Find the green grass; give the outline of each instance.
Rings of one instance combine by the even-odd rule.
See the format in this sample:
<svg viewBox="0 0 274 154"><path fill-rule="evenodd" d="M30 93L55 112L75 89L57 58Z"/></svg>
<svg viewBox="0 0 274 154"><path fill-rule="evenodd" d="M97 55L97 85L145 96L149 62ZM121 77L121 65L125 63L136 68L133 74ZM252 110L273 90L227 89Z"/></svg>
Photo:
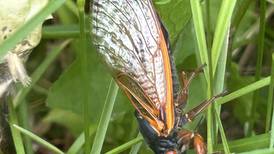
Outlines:
<svg viewBox="0 0 274 154"><path fill-rule="evenodd" d="M116 98L118 91L118 87L116 84L112 79L111 81L106 99L101 117L99 123L91 151L90 154L99 154L101 153L104 140L106 133L110 120L112 112Z"/></svg>
<svg viewBox="0 0 274 154"><path fill-rule="evenodd" d="M52 0L42 10L4 42L0 46L0 57L4 56L13 46L24 38L51 13L55 13L57 23L44 26L42 32L42 41L31 56L27 66L31 75L32 81L29 87L18 86L16 95L10 98L9 123L11 127L12 137L17 153L23 154L36 153L32 147L33 141L52 152L74 154L78 153L93 154L105 153L109 154L122 153L152 153L143 143L143 138L138 133L136 125L131 125L134 120L133 108L123 94L118 91L118 87L108 74L107 69L100 64L100 59L92 45L92 40L89 36L90 32L90 21L85 6L89 6L82 0L75 1ZM208 153L222 151L226 153L273 153L274 136L273 107L274 67L273 42L274 38L264 33L274 33L273 28L266 29L268 18L273 12L273 6L266 5L266 1L260 0L261 7L257 8L253 1L247 0L240 2L233 0L224 0L220 1L210 0L203 2L199 0L188 0L177 1L161 0L155 1L155 5L167 28L170 32L170 37L178 70L188 69L203 64L207 64L203 75L198 79L193 81L190 90L190 97L188 106L194 106L198 103L228 89L228 94L209 107L205 115L206 124L200 125L198 131L206 132ZM232 56L240 52L244 52L245 47L257 41L257 48L253 52L259 53L255 70L256 74L248 77L237 74L240 69L239 62ZM67 149L60 149L48 140L47 135L36 130L32 118L37 116L39 124L48 126L47 134L68 134L74 137ZM70 122L81 121L83 125L64 124L54 121L45 124L43 120L54 109L68 110L76 114L79 119ZM230 120L237 121L242 128L249 124L248 133L232 140L230 129L236 127L227 120L222 118L223 111L237 110L234 108L242 109L242 113L229 112ZM261 75L263 67L271 68L271 75L267 72L267 78ZM255 9L260 9L260 23L255 16ZM251 35L245 38L247 29L251 30ZM70 121L68 114L64 116L64 120ZM257 90L263 91L268 90L267 95ZM56 124L60 130L54 130ZM235 79L235 75L240 77ZM42 105L37 102L41 101Z"/></svg>

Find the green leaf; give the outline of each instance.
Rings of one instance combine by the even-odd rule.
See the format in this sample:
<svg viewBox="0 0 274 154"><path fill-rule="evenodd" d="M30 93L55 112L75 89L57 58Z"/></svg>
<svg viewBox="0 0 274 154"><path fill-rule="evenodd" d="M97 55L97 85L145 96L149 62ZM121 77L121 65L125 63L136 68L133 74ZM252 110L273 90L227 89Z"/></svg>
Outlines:
<svg viewBox="0 0 274 154"><path fill-rule="evenodd" d="M83 127L83 121L80 116L70 111L66 111L58 109L53 109L43 118L43 122L50 123L57 123L68 128L71 133L75 135L79 135L82 131ZM67 118L64 118L65 117Z"/></svg>
<svg viewBox="0 0 274 154"><path fill-rule="evenodd" d="M93 48L90 47L87 49L88 53L87 57L88 59L88 70L87 74L89 74L88 79L88 83L82 81L81 73L82 67L82 63L80 59L76 59L66 71L61 75L57 81L56 80L50 89L47 100L49 107L53 108L57 108L72 111L82 116L82 109L85 95L82 91L87 91L90 89L89 93L91 102L90 100L89 108L90 112L89 116L92 123L97 122L102 109L106 94L106 87L109 82L110 77L106 71L106 68L102 66L101 62L99 57ZM84 84L88 85L87 89L83 89L83 87L86 88L86 86L81 86Z"/></svg>
<svg viewBox="0 0 274 154"><path fill-rule="evenodd" d="M174 44L177 39L178 35L181 33L185 26L191 18L191 12L189 0L176 0L178 1L173 1L169 3L167 3L163 5L156 5L158 11L160 15L161 19L166 27L168 29L171 42L171 44Z"/></svg>

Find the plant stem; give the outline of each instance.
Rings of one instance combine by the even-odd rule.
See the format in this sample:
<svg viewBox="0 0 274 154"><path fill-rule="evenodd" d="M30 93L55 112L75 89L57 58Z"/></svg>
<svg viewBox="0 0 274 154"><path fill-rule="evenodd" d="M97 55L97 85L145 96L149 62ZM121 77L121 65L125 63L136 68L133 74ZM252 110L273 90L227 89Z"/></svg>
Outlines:
<svg viewBox="0 0 274 154"><path fill-rule="evenodd" d="M210 0L206 0L206 18L207 24L206 28L207 36L206 34L207 38L207 42L208 50L209 51L211 50L212 40L211 26L210 11Z"/></svg>
<svg viewBox="0 0 274 154"><path fill-rule="evenodd" d="M240 97L251 92L266 86L270 84L270 77L265 77L267 78L264 78L260 80L246 86L231 93L223 97L218 100L218 104L223 104Z"/></svg>
<svg viewBox="0 0 274 154"><path fill-rule="evenodd" d="M27 102L24 100L23 100L18 107L18 115L19 115L18 117L19 123L23 128L30 129L29 123L29 119ZM34 152L32 148L32 142L28 136L23 136L23 140L25 144L24 144L26 149L26 153L29 154L33 154Z"/></svg>
<svg viewBox="0 0 274 154"><path fill-rule="evenodd" d="M260 80L261 76L262 66L263 56L264 50L264 46L265 28L265 23L266 5L266 1L264 0L260 0L260 27L258 45L257 59L256 66L255 81ZM255 116L257 105L259 98L259 91L255 91L253 97L253 101L249 114L249 126L247 131L247 135L251 136L255 123Z"/></svg>
<svg viewBox="0 0 274 154"><path fill-rule="evenodd" d="M82 75L83 86L86 86L82 89L89 89L88 85L87 70L88 72L87 65L87 55L86 44L87 40L85 30L85 14L84 10L85 6L85 0L77 0L78 11L79 17L80 39L80 49L81 53L79 53L79 57L81 60L81 65L82 71L81 69ZM89 128L90 127L89 114L89 102L88 93L86 92L84 92L83 112L84 126L85 143L84 148L84 152L85 154L89 154L91 148L91 144Z"/></svg>
<svg viewBox="0 0 274 154"><path fill-rule="evenodd" d="M100 154L101 152L101 151L105 137L105 136L108 126L111 116L113 108L118 91L118 87L116 83L112 79L110 83L108 93L106 99L101 117L99 123L91 151L90 154Z"/></svg>
<svg viewBox="0 0 274 154"><path fill-rule="evenodd" d="M14 124L11 126L13 129L17 129L16 130L21 132L31 138L45 147L50 150L57 154L64 154L64 152L63 152L53 145L43 139L29 131L23 128L18 126L19 125Z"/></svg>
<svg viewBox="0 0 274 154"><path fill-rule="evenodd" d="M21 135L20 132L13 127L11 126L14 124L18 124L18 117L17 117L15 108L11 100L11 98L8 98L9 102L8 100L9 115L9 119L10 127L12 134L13 139L16 151L19 154L25 154L25 152L23 140Z"/></svg>
<svg viewBox="0 0 274 154"><path fill-rule="evenodd" d="M105 154L117 154L122 152L126 150L136 144L141 142L143 139L143 137L141 136L139 136L134 139L116 148L115 148Z"/></svg>
<svg viewBox="0 0 274 154"><path fill-rule="evenodd" d="M138 152L142 144L142 142L140 142L136 144L131 147L130 154L138 154ZM139 132L136 138L141 137L142 137L141 133Z"/></svg>
<svg viewBox="0 0 274 154"><path fill-rule="evenodd" d="M271 76L269 89L267 107L267 112L266 123L266 127L265 132L268 132L270 128L271 125L271 130L270 135L271 133L270 140L269 148L273 148L274 144L274 117L273 100L274 84L274 54L272 54L272 65ZM272 123L271 120L271 116L272 118Z"/></svg>
<svg viewBox="0 0 274 154"><path fill-rule="evenodd" d="M212 94L211 81L212 77L211 65L209 58L206 40L204 28L202 12L201 6L199 1L197 0L191 0L190 3L191 3L191 7L193 18L194 25L197 41L197 43L199 51L198 53L202 64L206 64L209 66L205 68L205 78L207 82L208 88L208 95L207 93L208 99ZM213 107L209 106L207 112L207 147L208 153L212 153L213 151L212 130L213 117L212 119L212 108Z"/></svg>
<svg viewBox="0 0 274 154"><path fill-rule="evenodd" d="M45 39L56 39L73 38L78 38L80 35L79 25L77 24L73 24L69 25L56 25L44 26L42 29L42 38Z"/></svg>
<svg viewBox="0 0 274 154"><path fill-rule="evenodd" d="M223 128L221 120L218 112L219 112L215 106L214 107L215 115L218 125L222 140L222 145L223 143L224 150L226 154L230 154L230 152L227 140L225 135L224 128Z"/></svg>

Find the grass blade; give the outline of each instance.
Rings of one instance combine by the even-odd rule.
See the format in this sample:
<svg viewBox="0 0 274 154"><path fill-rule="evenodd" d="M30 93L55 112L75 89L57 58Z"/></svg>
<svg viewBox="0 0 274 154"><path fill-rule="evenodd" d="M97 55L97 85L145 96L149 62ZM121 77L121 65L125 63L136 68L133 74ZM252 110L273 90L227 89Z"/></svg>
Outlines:
<svg viewBox="0 0 274 154"><path fill-rule="evenodd" d="M116 83L115 83L112 78L109 88L108 93L106 99L101 117L99 123L96 134L90 154L100 154L103 144L105 136L108 126L111 116L111 115L115 101L118 91L119 88L118 87Z"/></svg>
<svg viewBox="0 0 274 154"><path fill-rule="evenodd" d="M78 11L79 15L80 37L80 49L79 58L81 59L82 77L84 89L89 89L88 84L84 84L87 83L88 83L88 73L87 75L88 70L87 65L88 67L87 60L87 51L86 44L87 40L85 30L85 11L84 13L85 5L85 0L77 0ZM89 116L89 96L87 92L86 91L84 96L85 96L83 104L83 111L84 125L85 145L84 144L85 148L84 147L85 154L87 154L90 152L91 146L90 134L89 129L90 125Z"/></svg>
<svg viewBox="0 0 274 154"><path fill-rule="evenodd" d="M205 6L206 16L206 31L207 35L205 36L207 36L207 40L208 50L212 49L211 48L212 42L212 38L211 23L212 25L210 15L211 14L210 1L211 0L206 0L205 2L206 8Z"/></svg>
<svg viewBox="0 0 274 154"><path fill-rule="evenodd" d="M229 148L230 146L230 151L233 153L240 153L240 152L256 150L262 148L266 148L269 144L269 139L270 135L267 133L265 134L258 135L250 137L249 137L242 139L240 139L228 142ZM219 144L213 148L217 151L223 151L223 145L221 144Z"/></svg>
<svg viewBox="0 0 274 154"><path fill-rule="evenodd" d="M227 56L228 48L229 34L229 30L226 36L225 41L222 48L224 52L220 57L219 60L219 64L217 68L216 77L216 83L214 84L214 88L216 93L220 93L223 92L225 80L226 66ZM230 153L229 147L227 141L224 129L220 118L221 107L222 106L214 102L213 107L214 105L215 117L215 121L217 121L217 122L214 128L216 131L214 135L215 136L215 140L217 140L218 134L218 127L221 136L222 142L224 149L225 153Z"/></svg>
<svg viewBox="0 0 274 154"><path fill-rule="evenodd" d="M20 28L12 35L4 41L3 42L0 46L0 57L2 57L12 48L19 42L23 40L37 25L42 23L47 17L61 6L65 1L66 0L51 0L47 5L46 7L45 7L41 10L26 23Z"/></svg>
<svg viewBox="0 0 274 154"><path fill-rule="evenodd" d="M211 97L212 93L212 88L211 84L212 78L210 71L211 73L211 65L208 54L206 39L205 34L203 19L202 13L202 9L200 3L200 1L196 0L192 0L191 2L190 0L192 13L193 19L194 27L196 35L198 48L199 52L197 54L199 55L201 63L203 64L207 64L208 67L205 68L205 78L207 82L208 88L209 90L208 97ZM212 125L213 121L212 116L212 110L211 106L208 107L207 116L207 147L208 153L212 153L213 151L213 143L212 134L213 134L212 130Z"/></svg>
<svg viewBox="0 0 274 154"><path fill-rule="evenodd" d="M142 144L142 142L141 142L137 144L136 144L131 147L130 154L138 154L138 152ZM142 136L140 132L139 132L137 136L137 137L141 137Z"/></svg>
<svg viewBox="0 0 274 154"><path fill-rule="evenodd" d="M260 149L258 150L251 151L240 153L241 154L273 154L274 153L274 149Z"/></svg>
<svg viewBox="0 0 274 154"><path fill-rule="evenodd" d="M128 149L134 145L141 142L142 140L143 142L143 137L141 136L139 136L134 139L116 148L115 148L105 154L117 154L122 152Z"/></svg>
<svg viewBox="0 0 274 154"><path fill-rule="evenodd" d="M273 99L274 83L274 54L272 54L272 61L271 74L270 83L268 91L267 108L266 116L265 133L267 133L270 129L271 121L271 117L273 113L271 112L274 112L273 109ZM272 130L274 129L274 125L272 124L273 125L271 129ZM273 145L274 144L271 144L271 148ZM271 133L271 137L272 135L274 133ZM274 143L273 141L272 143ZM273 118L272 119L273 121Z"/></svg>
<svg viewBox="0 0 274 154"><path fill-rule="evenodd" d="M13 127L12 128L12 124L18 124L18 117L17 117L15 108L13 104L12 103L11 98L8 98L8 102L6 103L8 103L9 113L9 119L10 127L13 139L14 145L15 145L16 153L21 154L25 154L24 144L23 143L23 139L19 131L17 130Z"/></svg>
<svg viewBox="0 0 274 154"><path fill-rule="evenodd" d="M229 149L229 148L225 134L224 128L223 128L221 120L218 112L216 108L214 108L215 113L217 122L221 136L222 142L224 149L225 153L227 154L231 153Z"/></svg>
<svg viewBox="0 0 274 154"><path fill-rule="evenodd" d="M191 0L191 6L193 18L194 25L197 41L198 48L199 52L198 51L200 58L202 64L206 64L209 66L209 59L207 47L205 33L203 21L202 10L200 5L200 1L196 0ZM205 72L206 79L209 84L209 68L210 67L205 67L206 71Z"/></svg>
<svg viewBox="0 0 274 154"><path fill-rule="evenodd" d="M228 34L229 29L230 25L231 19L236 2L236 0L223 0L218 17L217 24L214 36L212 48L211 52L212 66L213 75L214 75L217 67L219 57L221 53L221 50L225 40L226 34Z"/></svg>
<svg viewBox="0 0 274 154"><path fill-rule="evenodd" d="M274 144L274 117L273 100L274 84L274 54L272 54L272 63L271 78L270 83L268 96L267 109L266 127L266 132L268 132L270 128L271 125L271 130L270 135L271 133L270 139L270 143L269 147L272 148L273 148ZM272 118L272 123L271 120L271 116Z"/></svg>
<svg viewBox="0 0 274 154"><path fill-rule="evenodd" d="M72 144L67 152L67 154L74 154L78 153L82 146L84 145L85 141L85 137L84 133L79 134L81 135L76 139L76 142L75 140L73 144Z"/></svg>
<svg viewBox="0 0 274 154"><path fill-rule="evenodd" d="M22 133L26 135L32 139L45 147L50 150L58 154L64 154L64 152L63 152L53 145L49 143L43 139L29 131L15 124L13 124L12 127L16 129Z"/></svg>
<svg viewBox="0 0 274 154"><path fill-rule="evenodd" d="M71 25L60 25L44 26L42 29L42 38L45 39L55 39L72 38L78 38L80 35L79 25L75 24Z"/></svg>
<svg viewBox="0 0 274 154"><path fill-rule="evenodd" d="M248 85L242 88L227 95L223 97L218 100L218 104L223 104L228 102L232 100L242 96L246 94L261 88L270 84L270 77L267 77L258 81Z"/></svg>
<svg viewBox="0 0 274 154"><path fill-rule="evenodd" d="M67 0L65 4L65 5L74 15L78 17L79 15L79 11L78 13L77 7L74 2L73 0Z"/></svg>
<svg viewBox="0 0 274 154"><path fill-rule="evenodd" d="M259 33L258 48L256 64L255 80L257 81L258 80L261 78L262 67L264 48L265 28L265 24L266 6L266 1L264 0L260 0L260 26ZM250 109L250 117L249 126L247 132L250 136L254 128L255 120L254 122L255 116L254 112L255 113L257 108L257 104L259 97L259 91L256 91L253 96L253 102Z"/></svg>
<svg viewBox="0 0 274 154"><path fill-rule="evenodd" d="M21 104L18 107L18 117L19 123L23 128L30 129L29 120L29 115L27 102L24 99ZM23 136L23 139L26 151L27 154L34 154L33 148L32 147L32 143L31 139L27 136Z"/></svg>

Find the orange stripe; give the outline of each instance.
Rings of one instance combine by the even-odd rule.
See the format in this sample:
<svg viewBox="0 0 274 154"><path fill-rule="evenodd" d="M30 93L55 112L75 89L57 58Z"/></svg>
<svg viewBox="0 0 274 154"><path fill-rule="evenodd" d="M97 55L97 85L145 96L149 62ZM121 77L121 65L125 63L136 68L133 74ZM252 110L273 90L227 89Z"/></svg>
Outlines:
<svg viewBox="0 0 274 154"><path fill-rule="evenodd" d="M163 58L164 65L164 69L166 82L166 97L165 108L167 131L167 133L170 133L174 126L174 109L173 98L172 93L173 95L173 89L171 69L169 55L167 47L163 33L160 30L160 46Z"/></svg>

